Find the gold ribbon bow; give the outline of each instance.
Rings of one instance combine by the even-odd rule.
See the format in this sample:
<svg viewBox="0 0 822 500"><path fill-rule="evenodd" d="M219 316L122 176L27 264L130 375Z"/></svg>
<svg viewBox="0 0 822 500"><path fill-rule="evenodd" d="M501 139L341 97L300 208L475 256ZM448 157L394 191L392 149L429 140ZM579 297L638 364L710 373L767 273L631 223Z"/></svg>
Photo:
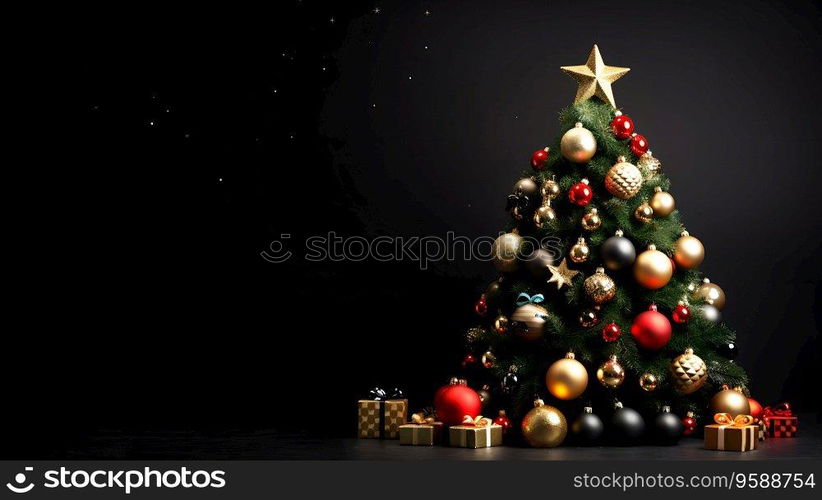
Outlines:
<svg viewBox="0 0 822 500"><path fill-rule="evenodd" d="M427 416L422 412L417 413L413 413L411 417L412 423L419 425L428 424L432 424L436 422L435 417L431 415Z"/></svg>
<svg viewBox="0 0 822 500"><path fill-rule="evenodd" d="M755 420L751 415L741 414L733 417L728 413L718 413L714 415L714 420L718 425L728 426L741 427L753 424Z"/></svg>
<svg viewBox="0 0 822 500"><path fill-rule="evenodd" d="M480 415L474 418L469 415L465 415L463 419L462 425L466 426L485 427L489 426L493 423L491 420Z"/></svg>

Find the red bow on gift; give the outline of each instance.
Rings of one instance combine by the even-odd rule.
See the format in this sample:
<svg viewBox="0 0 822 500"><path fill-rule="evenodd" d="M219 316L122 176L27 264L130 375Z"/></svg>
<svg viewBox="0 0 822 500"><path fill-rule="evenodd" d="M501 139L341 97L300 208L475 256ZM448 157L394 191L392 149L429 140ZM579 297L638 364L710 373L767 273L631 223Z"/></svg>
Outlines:
<svg viewBox="0 0 822 500"><path fill-rule="evenodd" d="M793 414L790 403L786 402L783 402L773 407L765 407L762 414L762 419L768 424L770 417L789 417L793 416Z"/></svg>

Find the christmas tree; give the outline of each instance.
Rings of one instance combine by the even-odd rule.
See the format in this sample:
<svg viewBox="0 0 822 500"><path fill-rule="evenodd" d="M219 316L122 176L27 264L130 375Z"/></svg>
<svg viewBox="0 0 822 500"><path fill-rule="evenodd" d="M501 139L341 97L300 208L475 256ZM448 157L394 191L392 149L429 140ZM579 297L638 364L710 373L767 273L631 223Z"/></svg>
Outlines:
<svg viewBox="0 0 822 500"><path fill-rule="evenodd" d="M742 387L748 382L743 369L734 363L734 333L720 321L726 297L720 287L704 278L698 269L706 253L701 242L687 232L670 191L671 183L629 116L617 111L611 84L630 70L605 65L596 45L584 65L561 68L579 83L574 104L560 112L560 132L554 144L533 154L529 168L516 183L506 205L512 219L493 246L493 264L500 273L499 279L490 284L475 306L483 324L467 331L468 365L475 359L492 392L499 387L499 405L518 417L530 410L535 395L561 410L570 422L590 405L595 413L610 414L618 402L647 415L656 415L667 405L680 417L691 411L704 418L709 413L709 401L723 386Z"/></svg>

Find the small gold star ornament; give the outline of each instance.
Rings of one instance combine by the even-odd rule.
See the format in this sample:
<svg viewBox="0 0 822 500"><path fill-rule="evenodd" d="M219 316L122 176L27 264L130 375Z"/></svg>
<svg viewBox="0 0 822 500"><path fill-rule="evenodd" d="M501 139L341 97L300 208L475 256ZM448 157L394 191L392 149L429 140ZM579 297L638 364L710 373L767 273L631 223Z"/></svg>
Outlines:
<svg viewBox="0 0 822 500"><path fill-rule="evenodd" d="M575 104L589 99L595 95L615 108L616 106L612 90L610 85L627 73L631 69L620 67L605 66L597 45L594 45L585 64L576 66L566 66L560 67L564 72L576 80L579 86L574 102Z"/></svg>
<svg viewBox="0 0 822 500"><path fill-rule="evenodd" d="M567 265L567 260L563 259L559 266L553 266L549 265L548 268L551 274L551 277L548 281L548 283L556 283L558 291L562 286L570 284L574 276L580 272L578 271L569 269Z"/></svg>

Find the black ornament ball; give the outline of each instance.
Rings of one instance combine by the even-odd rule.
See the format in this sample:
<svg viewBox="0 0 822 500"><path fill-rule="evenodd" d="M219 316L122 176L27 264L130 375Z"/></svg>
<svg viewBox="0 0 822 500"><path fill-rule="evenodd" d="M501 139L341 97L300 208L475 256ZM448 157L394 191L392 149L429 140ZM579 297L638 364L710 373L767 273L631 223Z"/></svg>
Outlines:
<svg viewBox="0 0 822 500"><path fill-rule="evenodd" d="M720 345L717 350L722 356L730 360L736 360L738 356L738 348L735 342L728 342Z"/></svg>
<svg viewBox="0 0 822 500"><path fill-rule="evenodd" d="M663 445L675 445L683 433L684 427L680 418L670 412L670 407L665 406L660 414L654 419L654 444Z"/></svg>
<svg viewBox="0 0 822 500"><path fill-rule="evenodd" d="M643 435L645 428L645 423L641 415L633 409L623 407L621 403L617 403L617 406L612 417L610 435L615 444L626 446L638 444L637 440Z"/></svg>
<svg viewBox="0 0 822 500"><path fill-rule="evenodd" d="M592 413L592 407L585 407L583 413L573 422L571 430L577 443L583 445L593 445L600 439L604 431L604 425L601 419L596 415Z"/></svg>
<svg viewBox="0 0 822 500"><path fill-rule="evenodd" d="M484 294L488 302L495 301L499 297L501 290L501 285L499 281L494 281L488 285Z"/></svg>
<svg viewBox="0 0 822 500"><path fill-rule="evenodd" d="M548 276L549 272L548 266L555 264L554 254L547 250L543 249L537 249L537 250L527 255L522 258L524 265L532 275L538 278L544 278Z"/></svg>
<svg viewBox="0 0 822 500"><path fill-rule="evenodd" d="M607 239L602 243L600 251L602 260L604 264L609 270L616 271L633 265L636 258L636 250L633 244L629 239L624 237L622 231L618 230L615 235Z"/></svg>

